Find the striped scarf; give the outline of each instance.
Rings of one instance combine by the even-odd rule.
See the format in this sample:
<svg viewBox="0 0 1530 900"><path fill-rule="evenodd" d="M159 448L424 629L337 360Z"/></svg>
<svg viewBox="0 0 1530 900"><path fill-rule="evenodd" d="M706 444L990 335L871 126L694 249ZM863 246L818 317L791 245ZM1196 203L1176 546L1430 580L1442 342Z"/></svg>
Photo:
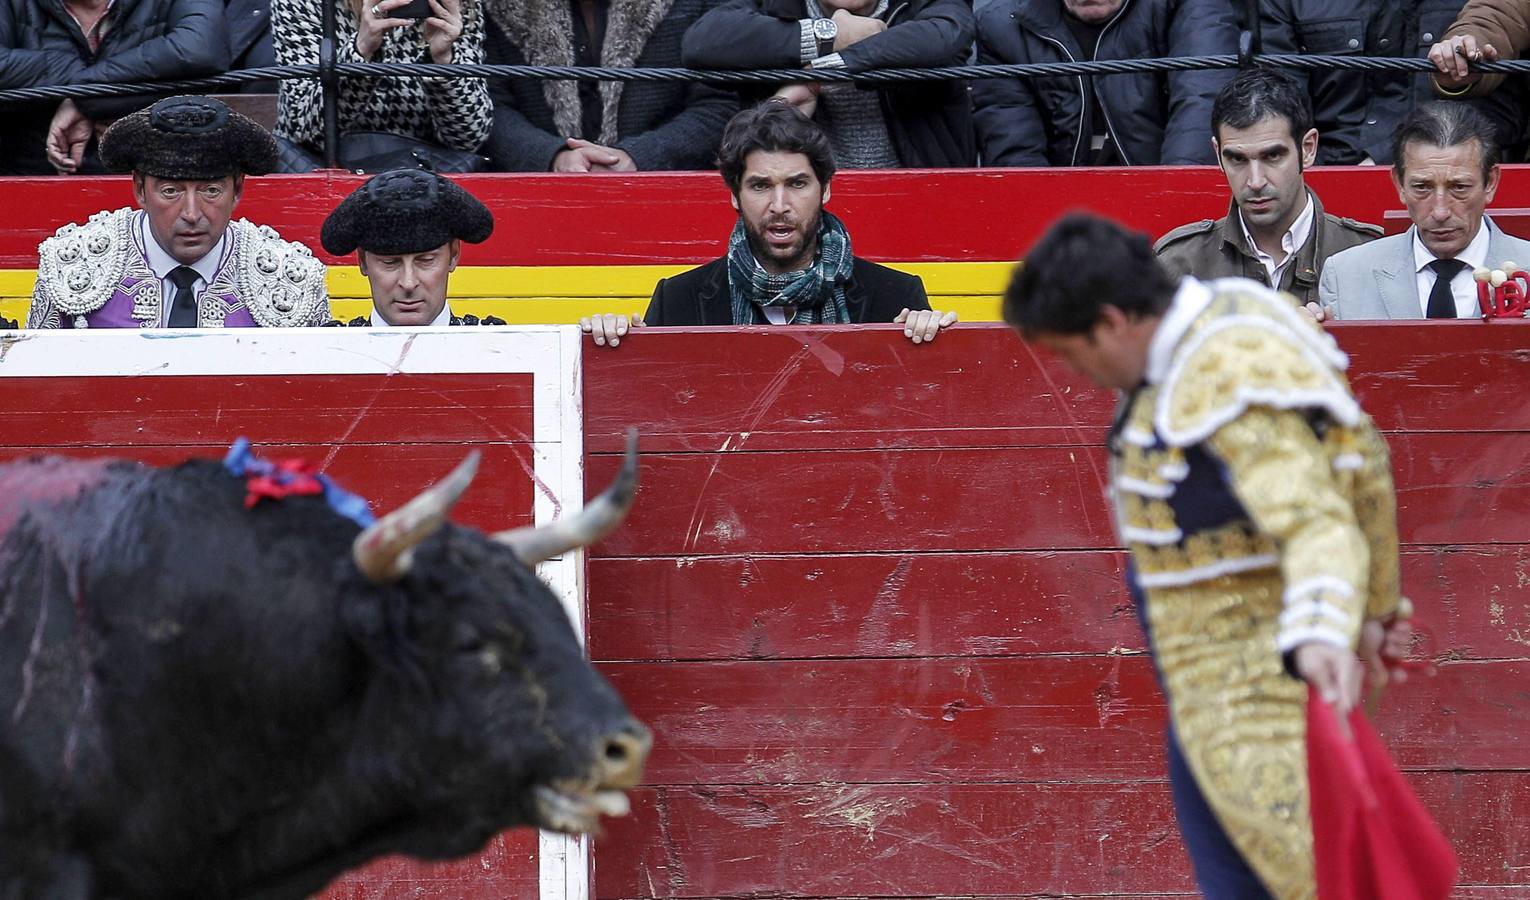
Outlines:
<svg viewBox="0 0 1530 900"><path fill-rule="evenodd" d="M845 287L852 275L853 259L849 237L844 225L832 214L823 212L821 218L814 264L803 270L776 275L768 274L756 259L750 247L742 217L736 224L729 241L728 271L733 323L737 325L769 324L760 307L769 306L796 308L787 324L850 324Z"/></svg>

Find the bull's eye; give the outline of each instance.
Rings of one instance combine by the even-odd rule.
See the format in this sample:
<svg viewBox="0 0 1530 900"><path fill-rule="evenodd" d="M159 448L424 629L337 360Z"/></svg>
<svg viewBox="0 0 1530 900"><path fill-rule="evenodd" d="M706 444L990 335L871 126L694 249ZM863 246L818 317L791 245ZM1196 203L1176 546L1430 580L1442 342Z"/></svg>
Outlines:
<svg viewBox="0 0 1530 900"><path fill-rule="evenodd" d="M486 644L479 649L476 654L479 661L483 667L493 674L497 674L502 670L503 666L501 651L498 646Z"/></svg>
<svg viewBox="0 0 1530 900"><path fill-rule="evenodd" d="M456 652L464 654L476 654L482 651L486 645L481 633L473 627L460 623L453 631L453 648Z"/></svg>

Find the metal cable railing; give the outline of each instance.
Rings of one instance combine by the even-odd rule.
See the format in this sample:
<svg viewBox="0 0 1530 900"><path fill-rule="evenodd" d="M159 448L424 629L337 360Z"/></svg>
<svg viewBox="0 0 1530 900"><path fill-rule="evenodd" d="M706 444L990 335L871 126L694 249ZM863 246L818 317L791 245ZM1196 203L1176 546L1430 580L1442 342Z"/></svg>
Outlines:
<svg viewBox="0 0 1530 900"><path fill-rule="evenodd" d="M336 63L331 70L339 77L419 78L423 77L520 78L550 80L645 82L690 81L729 85L795 82L848 82L875 84L915 81L1105 75L1237 68L1248 63L1303 71L1326 70L1433 72L1435 67L1427 59L1279 54L1254 54L1248 57L1225 55L1071 62L888 69L858 72L835 69L712 70L677 68L639 68L417 63ZM260 81L322 77L327 69L317 63L239 70L205 78L123 84L76 84L0 90L0 103L151 94L204 92ZM1530 73L1529 59L1473 64L1473 71L1488 73Z"/></svg>

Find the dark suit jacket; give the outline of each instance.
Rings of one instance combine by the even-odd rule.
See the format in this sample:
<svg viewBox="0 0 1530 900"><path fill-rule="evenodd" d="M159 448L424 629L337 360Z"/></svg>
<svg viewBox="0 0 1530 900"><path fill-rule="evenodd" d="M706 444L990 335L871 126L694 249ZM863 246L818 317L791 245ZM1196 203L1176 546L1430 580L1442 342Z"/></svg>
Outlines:
<svg viewBox="0 0 1530 900"><path fill-rule="evenodd" d="M727 269L727 258L723 257L701 266L659 282L644 317L645 324L652 326L728 326L733 324ZM847 291L847 307L853 323L891 323L903 309L926 310L930 308L921 279L856 257Z"/></svg>

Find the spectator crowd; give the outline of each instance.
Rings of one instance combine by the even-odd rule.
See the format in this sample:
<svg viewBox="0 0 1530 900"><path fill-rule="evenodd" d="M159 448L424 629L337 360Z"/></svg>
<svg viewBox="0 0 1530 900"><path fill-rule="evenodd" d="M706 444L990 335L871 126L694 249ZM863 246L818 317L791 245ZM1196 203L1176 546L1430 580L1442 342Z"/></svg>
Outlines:
<svg viewBox="0 0 1530 900"><path fill-rule="evenodd" d="M722 69L837 69L851 71L980 64L1034 64L1236 54L1241 30L1258 24L1267 53L1430 57L1437 73L1322 69L1297 74L1320 135L1315 164L1391 164L1391 132L1408 112L1439 96L1469 103L1486 117L1510 160L1524 156L1525 83L1474 75L1467 62L1514 57L1530 39L1524 4L1499 0L1258 0L1259 23L1243 22L1245 5L1231 0L600 0L0 0L0 89L184 79L240 68L318 63L327 2L332 5L338 61ZM340 78L338 146L325 148L319 79L293 79L245 85L251 95L230 101L272 129L279 145L275 172L311 171L334 157L343 168L372 172L421 164L436 171L615 172L712 168L725 123L739 110L772 95L794 105L824 129L840 168L1213 164L1211 107L1230 70L1194 69L1186 71L858 84L807 82L725 88L697 82L388 77ZM15 103L0 123L0 175L103 173L98 142L106 127L159 95Z"/></svg>

